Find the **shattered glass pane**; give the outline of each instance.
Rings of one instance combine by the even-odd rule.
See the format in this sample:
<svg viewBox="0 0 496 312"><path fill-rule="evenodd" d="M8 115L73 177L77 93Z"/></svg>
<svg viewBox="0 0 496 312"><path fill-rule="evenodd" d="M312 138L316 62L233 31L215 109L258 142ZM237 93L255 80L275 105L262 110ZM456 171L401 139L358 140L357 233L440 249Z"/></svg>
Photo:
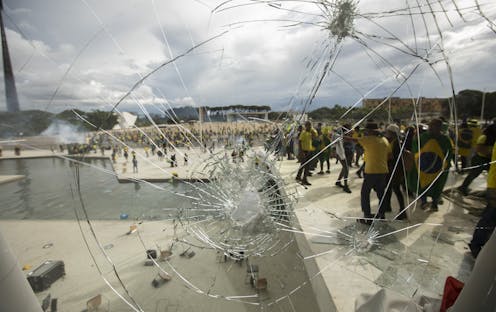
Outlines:
<svg viewBox="0 0 496 312"><path fill-rule="evenodd" d="M332 164L330 174L314 175L308 187L294 180L303 164L284 159L286 148L311 110L339 102L344 106L339 119L326 121L328 126L351 125L333 138L326 148L335 149L347 135L373 117L391 124L403 110L411 112L406 123L420 129L425 117L422 102L428 95L449 97L447 123L456 135L461 117L457 115L455 96L460 85L478 87L485 76L493 78L494 67L482 57L494 48L496 5L490 1L475 0L335 1L205 1L168 2L112 1L105 3L84 0L73 3L58 2L42 6L32 1L5 1L3 16L12 55L21 106L66 114L66 120L53 121L42 137L29 138L29 121L2 125L6 156L18 145L23 155L39 159L1 159L0 174L12 176L18 182L2 185L2 228L23 266L33 266L48 258L65 260L67 277L36 296L57 295L61 310L78 311L96 302L110 311L283 311L354 310L357 297L384 289L400 294L404 300L416 300L422 296L432 303L440 300L447 275L466 281L474 263L464 252L485 201L476 196L460 197L454 189L461 177L450 171L439 212L431 214L421 209L421 194L407 196L403 212L395 201L385 219L371 219L360 223L360 181L352 170L347 181L352 191L350 195L332 186L341 167ZM274 110L285 112L268 121L263 112L245 111L234 104L270 103ZM367 112L358 108L367 99L378 99L378 104ZM392 109L392 98L410 98L397 110ZM179 114L179 107L190 105L190 114ZM474 182L479 190L486 189L482 178ZM370 200L374 210L385 198ZM87 114L93 109L103 109L102 114ZM121 128L108 130L112 120ZM82 126L75 129L69 121L77 121ZM227 112L215 108L232 105ZM405 211L409 220L398 220Z"/></svg>

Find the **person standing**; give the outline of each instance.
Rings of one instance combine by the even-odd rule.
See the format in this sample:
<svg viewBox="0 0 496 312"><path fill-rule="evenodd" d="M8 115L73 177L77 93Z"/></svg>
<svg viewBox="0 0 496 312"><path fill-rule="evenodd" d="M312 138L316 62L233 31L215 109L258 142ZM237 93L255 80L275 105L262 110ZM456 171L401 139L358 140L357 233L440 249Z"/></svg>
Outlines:
<svg viewBox="0 0 496 312"><path fill-rule="evenodd" d="M487 205L482 214L475 228L471 242L469 243L469 247L474 258L476 258L484 245L488 241L492 234L496 225L496 143L492 150L492 159L487 179L487 191L486 193Z"/></svg>
<svg viewBox="0 0 496 312"><path fill-rule="evenodd" d="M363 148L360 144L356 143L355 146L355 156L354 163L355 161L355 166L359 168L361 167L359 163L360 158L363 156ZM353 133L352 137L357 139L361 137L362 136L361 131L359 126L356 126L356 127L353 132ZM359 175L360 178L361 174L361 172Z"/></svg>
<svg viewBox="0 0 496 312"><path fill-rule="evenodd" d="M138 163L137 159L135 155L134 154L132 159L133 169L133 173L137 173L138 171Z"/></svg>
<svg viewBox="0 0 496 312"><path fill-rule="evenodd" d="M347 124L343 124L343 133L346 133L346 136L344 138L343 144L345 152L347 165L348 165L348 168L351 168L353 164L353 158L355 151L355 142L358 140L349 140L351 139L348 139L353 137L354 132L355 131L351 130L351 125Z"/></svg>
<svg viewBox="0 0 496 312"><path fill-rule="evenodd" d="M297 181L301 181L301 184L308 186L312 185L310 184L307 178L309 175L311 164L311 160L313 153L315 149L312 144L314 137L317 137L317 133L315 129L313 129L310 121L306 121L304 130L301 133L299 137L299 148L300 154L299 158L301 162L296 178Z"/></svg>
<svg viewBox="0 0 496 312"><path fill-rule="evenodd" d="M303 130L303 126L299 124L296 130L293 135L293 148L294 148L293 152L296 157L298 162L300 162L300 160L298 158L299 154L300 156L299 138L300 135Z"/></svg>
<svg viewBox="0 0 496 312"><path fill-rule="evenodd" d="M366 159L364 171L364 179L361 190L361 208L365 219L358 219L359 223L372 224L371 218L376 218L385 219L385 206L383 202L389 169L388 168L388 160L391 156L391 147L387 139L381 136L379 130L377 123L373 122L368 122L365 127L365 132L363 137L356 139L359 144L363 147ZM374 215L371 213L370 200L370 193L372 189L376 192L379 200L378 214Z"/></svg>
<svg viewBox="0 0 496 312"><path fill-rule="evenodd" d="M124 156L126 163L128 160L128 148L126 147L124 147Z"/></svg>
<svg viewBox="0 0 496 312"><path fill-rule="evenodd" d="M432 197L431 211L438 211L438 203L447 180L451 161L454 157L451 141L448 136L441 133L442 121L439 119L433 119L429 124L428 130L420 135L419 140L414 139L412 143L412 152L414 156L414 165L408 173L408 187L412 193L419 195L423 194L421 197L422 209L428 209L427 196Z"/></svg>
<svg viewBox="0 0 496 312"><path fill-rule="evenodd" d="M177 167L176 159L176 155L175 154L171 154L170 159L170 166L173 167Z"/></svg>
<svg viewBox="0 0 496 312"><path fill-rule="evenodd" d="M321 171L317 174L324 174L324 163L328 164L327 165L327 168L326 173L330 173L330 146L331 141L329 135L330 137L330 128L328 127L323 127L321 131L321 133L322 131L320 143L321 142L320 150L321 152L319 156L320 170Z"/></svg>
<svg viewBox="0 0 496 312"><path fill-rule="evenodd" d="M389 171L386 182L389 186L386 191L384 201L385 209L386 213L392 211L391 204L392 192L394 192L398 200L400 213L397 218L399 220L403 220L407 218L406 212L403 211L405 207L403 194L400 187L404 184L404 180L403 159L401 158L400 133L400 128L395 124L390 124L386 129L385 136L388 140L391 146L392 156L388 161L388 167Z"/></svg>
<svg viewBox="0 0 496 312"><path fill-rule="evenodd" d="M467 122L463 121L458 131L458 141L457 139L458 147L458 158L461 163L461 169L458 168L458 161L455 162L456 168L458 172L463 173L466 167L468 167L471 154L472 146L473 134L472 129L469 128Z"/></svg>
<svg viewBox="0 0 496 312"><path fill-rule="evenodd" d="M469 190L469 186L475 178L476 178L485 170L489 170L489 164L491 160L491 155L493 146L496 140L496 125L490 125L483 130L483 135L479 136L476 146L476 153L473 157L471 161L471 167L468 171L468 175L464 180L462 184L458 189L464 196L468 195Z"/></svg>
<svg viewBox="0 0 496 312"><path fill-rule="evenodd" d="M336 156L342 167L335 185L344 189L342 190L347 193L352 193L348 186L348 180L349 168L346 156L344 145L344 131L343 127L337 129L333 133L332 141L335 142L335 146Z"/></svg>

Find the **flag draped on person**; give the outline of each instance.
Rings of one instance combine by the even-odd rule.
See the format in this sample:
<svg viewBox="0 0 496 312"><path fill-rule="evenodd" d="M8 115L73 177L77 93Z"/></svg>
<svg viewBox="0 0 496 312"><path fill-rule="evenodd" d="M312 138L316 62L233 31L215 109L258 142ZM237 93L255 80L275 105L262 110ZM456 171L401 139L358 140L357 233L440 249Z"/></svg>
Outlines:
<svg viewBox="0 0 496 312"><path fill-rule="evenodd" d="M452 146L450 139L444 135L434 135L430 132L426 132L421 135L419 140L413 140L412 152L414 157L414 164L408 173L408 187L411 192L421 195L427 188L425 195L435 198L439 198L446 182L451 161L453 157ZM418 144L420 140L420 148Z"/></svg>

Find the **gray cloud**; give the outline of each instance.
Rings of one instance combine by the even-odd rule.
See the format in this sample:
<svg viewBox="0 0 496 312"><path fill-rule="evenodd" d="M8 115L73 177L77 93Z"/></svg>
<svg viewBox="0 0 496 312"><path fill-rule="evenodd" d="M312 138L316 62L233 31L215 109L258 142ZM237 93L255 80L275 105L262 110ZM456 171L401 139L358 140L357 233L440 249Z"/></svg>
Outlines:
<svg viewBox="0 0 496 312"><path fill-rule="evenodd" d="M123 103L123 107L132 107L136 101L144 105L168 102L171 106L194 105L269 105L284 110L293 97L298 108L304 101L322 69L322 64L313 69L306 66L319 58L324 46L335 42L322 26L300 25L285 27L291 23L276 20L297 20L311 23L323 22L316 7L307 3L282 4L284 8L293 8L305 14L280 10L264 5L253 5L210 14L210 10L217 5L217 1L146 2L134 0L118 1L62 1L9 0L4 3L8 17L5 22L22 107L58 111L69 108L108 108L118 101L139 79L171 58L185 52L194 45L225 31L229 32L179 59L176 63L165 66L151 76ZM430 38L419 14L411 18L406 15L380 18L368 13L385 12L397 7L407 11L403 1L360 1L359 13L363 15L355 20L355 29L367 36L356 35L365 42L366 48L351 38L346 38L334 67L321 86L313 105L351 105L371 89L381 84L369 97L388 96L399 84L394 72L400 70L407 75L416 64L421 64L406 86L398 90L397 96L420 96L443 97L452 94L445 62L433 64L440 81L431 67L420 59L397 50L417 50L419 55L425 54L432 44L441 44L432 15L425 15ZM495 63L490 52L496 48L496 36L474 9L466 9L466 22L460 19L449 0L446 4L451 25L443 14L436 13L436 20L442 29L444 50L453 69L456 92L468 88L493 90ZM487 0L479 1L489 17L494 18L496 5ZM443 60L440 46L433 49L428 61ZM460 8L473 7L473 0L457 1ZM4 99L0 99L0 108L5 108ZM263 22L247 22L254 20L267 20ZM375 16L371 23L369 16Z"/></svg>

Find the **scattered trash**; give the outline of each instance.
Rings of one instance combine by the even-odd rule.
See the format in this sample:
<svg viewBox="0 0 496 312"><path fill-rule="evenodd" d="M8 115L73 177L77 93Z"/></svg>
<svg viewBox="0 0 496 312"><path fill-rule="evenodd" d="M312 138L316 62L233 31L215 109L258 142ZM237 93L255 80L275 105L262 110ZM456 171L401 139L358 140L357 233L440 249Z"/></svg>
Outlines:
<svg viewBox="0 0 496 312"><path fill-rule="evenodd" d="M137 231L137 225L131 225L129 231L125 234L128 235L129 235Z"/></svg>
<svg viewBox="0 0 496 312"><path fill-rule="evenodd" d="M152 282L153 287L157 288L164 284L165 283L171 280L172 277L168 274L164 272L159 272Z"/></svg>
<svg viewBox="0 0 496 312"><path fill-rule="evenodd" d="M87 301L86 305L87 307L87 311L97 311L102 302L102 296L103 295L99 294Z"/></svg>
<svg viewBox="0 0 496 312"><path fill-rule="evenodd" d="M42 311L47 311L50 305L51 299L51 294L48 294L42 301L42 306L41 304Z"/></svg>
<svg viewBox="0 0 496 312"><path fill-rule="evenodd" d="M179 255L182 257L192 258L195 254L195 252L194 251L190 251L190 248L187 249Z"/></svg>
<svg viewBox="0 0 496 312"><path fill-rule="evenodd" d="M65 275L65 266L63 261L55 261L49 260L46 261L34 270L27 275L28 281L34 291L37 292L45 290L50 287L52 283L59 279L61 277Z"/></svg>
<svg viewBox="0 0 496 312"><path fill-rule="evenodd" d="M52 298L51 301L50 308L50 312L56 312L57 310L58 298Z"/></svg>
<svg viewBox="0 0 496 312"><path fill-rule="evenodd" d="M170 260L171 256L172 256L172 252L169 250L164 250L160 251L160 254L159 261L166 261Z"/></svg>
<svg viewBox="0 0 496 312"><path fill-rule="evenodd" d="M255 285L255 289L258 290L266 290L267 288L267 279L265 278L259 278L256 283Z"/></svg>
<svg viewBox="0 0 496 312"><path fill-rule="evenodd" d="M120 219L123 220L129 219L128 218L128 214L122 213L120 215Z"/></svg>
<svg viewBox="0 0 496 312"><path fill-rule="evenodd" d="M153 249L150 249L146 251L147 257L147 259L156 259L157 257L157 251Z"/></svg>
<svg viewBox="0 0 496 312"><path fill-rule="evenodd" d="M48 243L44 245L43 244L42 248L45 249L49 248L53 246L53 243Z"/></svg>
<svg viewBox="0 0 496 312"><path fill-rule="evenodd" d="M113 248L115 246L111 243L108 244L102 247L106 250L108 250Z"/></svg>
<svg viewBox="0 0 496 312"><path fill-rule="evenodd" d="M24 265L22 268L23 271L26 271L31 269L32 267L32 265L26 264L28 265Z"/></svg>

